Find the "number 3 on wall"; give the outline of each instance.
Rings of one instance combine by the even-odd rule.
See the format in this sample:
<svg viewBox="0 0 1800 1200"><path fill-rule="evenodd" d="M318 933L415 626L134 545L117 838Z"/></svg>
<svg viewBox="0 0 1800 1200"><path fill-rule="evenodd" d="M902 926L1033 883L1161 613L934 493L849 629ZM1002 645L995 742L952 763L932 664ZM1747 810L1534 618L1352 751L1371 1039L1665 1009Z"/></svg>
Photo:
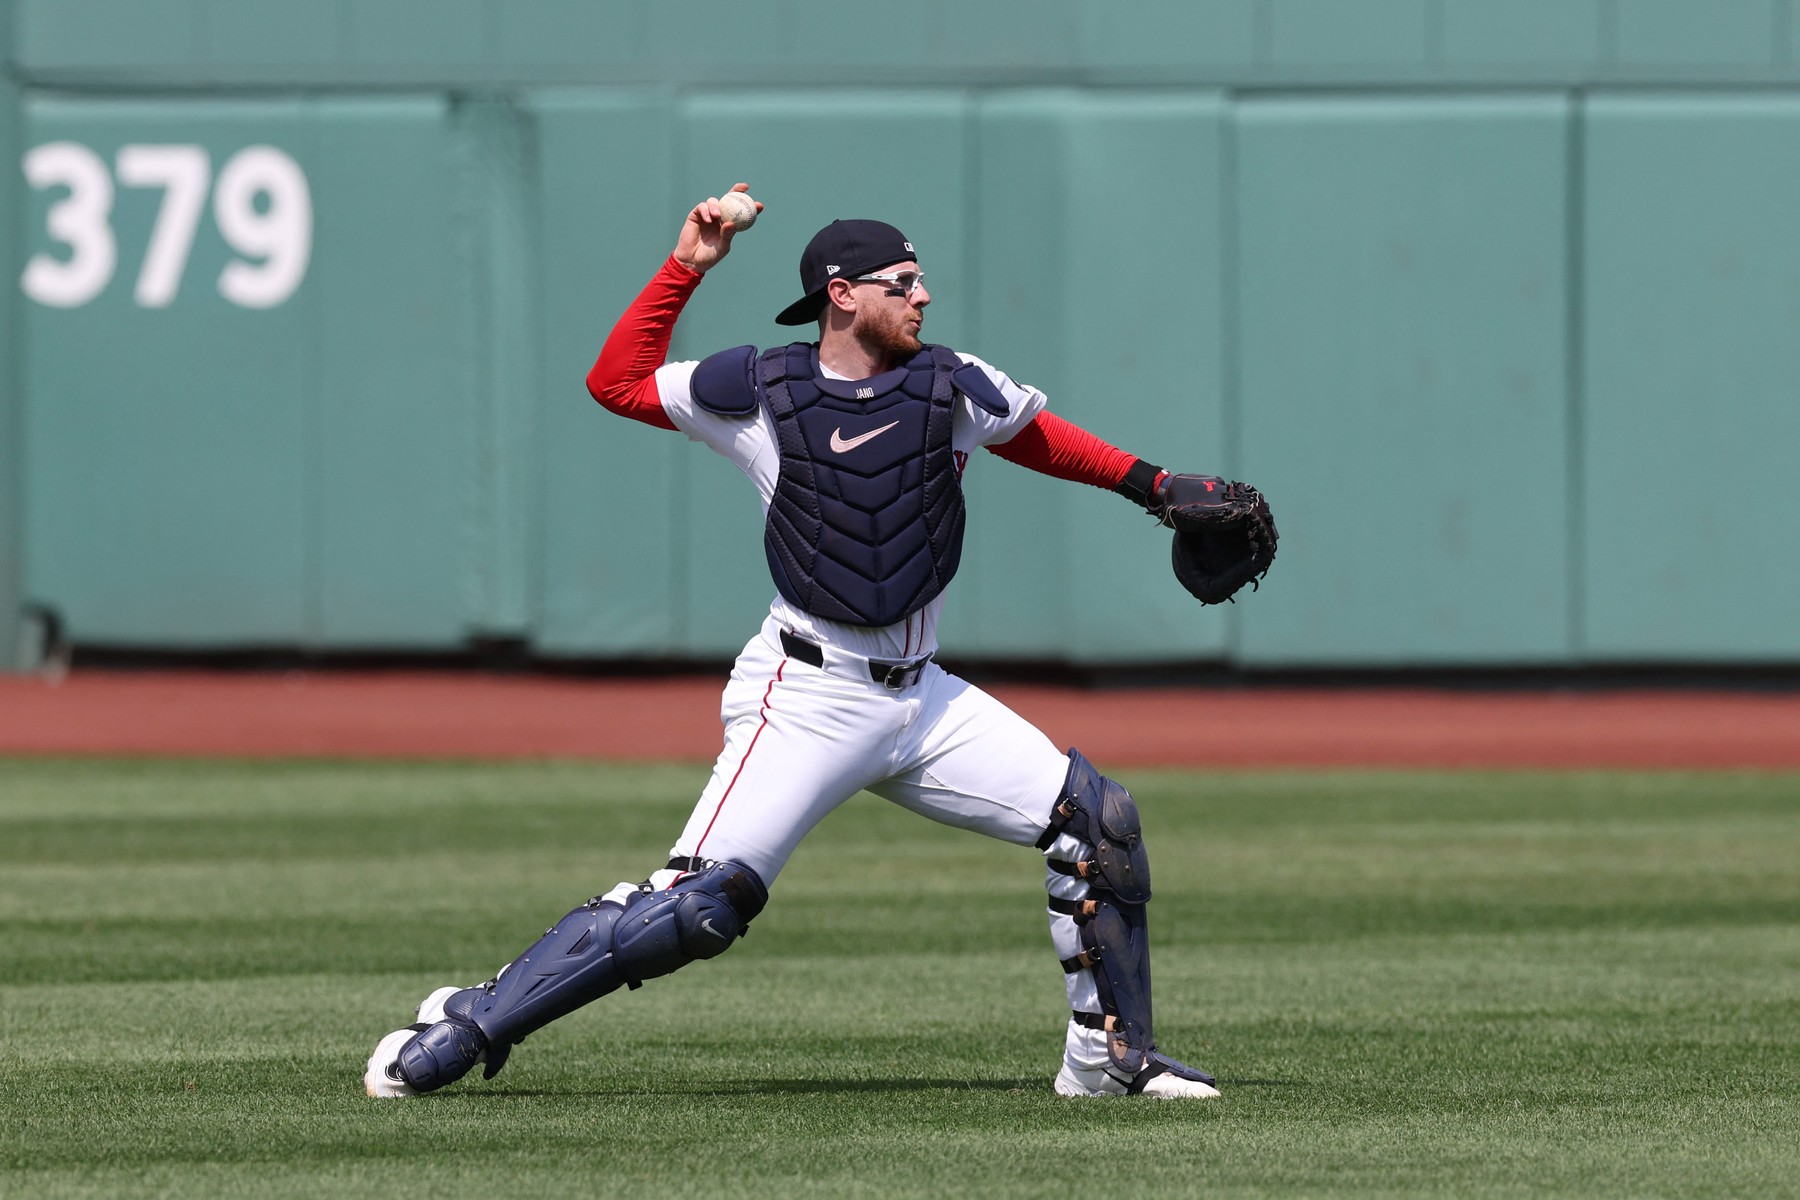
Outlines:
<svg viewBox="0 0 1800 1200"><path fill-rule="evenodd" d="M213 183L209 154L197 145L128 145L120 149L115 166L118 184L135 188L162 188L163 198L133 293L140 307L167 307L176 297L211 186L215 222L225 241L243 257L229 262L218 279L218 291L230 302L248 308L274 308L290 298L304 279L312 248L312 207L306 177L290 156L270 146L248 146L229 159ZM106 288L117 269L118 247L110 220L115 196L114 176L97 154L83 144L65 141L38 145L23 158L24 175L34 189L65 188L68 194L50 206L46 226L51 237L68 248L67 258L41 252L30 259L21 281L25 294L45 305L67 308L88 304Z"/></svg>

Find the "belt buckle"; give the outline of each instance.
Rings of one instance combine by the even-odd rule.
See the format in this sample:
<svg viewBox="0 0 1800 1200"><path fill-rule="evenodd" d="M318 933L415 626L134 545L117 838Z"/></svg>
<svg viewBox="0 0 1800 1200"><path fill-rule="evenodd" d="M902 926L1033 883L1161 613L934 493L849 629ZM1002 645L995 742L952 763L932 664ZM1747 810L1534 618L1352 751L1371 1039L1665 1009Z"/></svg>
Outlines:
<svg viewBox="0 0 1800 1200"><path fill-rule="evenodd" d="M903 690L907 685L908 668L905 664L895 663L889 665L881 681L886 690L897 691Z"/></svg>

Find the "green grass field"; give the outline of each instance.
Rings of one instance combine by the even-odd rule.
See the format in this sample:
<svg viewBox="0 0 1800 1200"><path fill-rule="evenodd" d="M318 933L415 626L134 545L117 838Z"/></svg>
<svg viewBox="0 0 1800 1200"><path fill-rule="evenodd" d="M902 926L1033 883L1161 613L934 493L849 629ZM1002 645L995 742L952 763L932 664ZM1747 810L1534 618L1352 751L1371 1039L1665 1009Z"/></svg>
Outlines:
<svg viewBox="0 0 1800 1200"><path fill-rule="evenodd" d="M724 957L605 1000L531 1037L501 1076L407 1103L366 1100L358 1082L366 1053L432 986L483 979L576 902L658 865L705 775L694 767L376 765L0 761L0 1195L658 1196L1775 1196L1800 1194L1800 776L1715 774L1129 774L1152 844L1159 1036L1168 1050L1216 1072L1226 1099L1207 1103L1060 1100L1049 1091L1064 1022L1061 978L1048 947L1036 854L934 826L864 795L833 817L803 846L747 940Z"/></svg>

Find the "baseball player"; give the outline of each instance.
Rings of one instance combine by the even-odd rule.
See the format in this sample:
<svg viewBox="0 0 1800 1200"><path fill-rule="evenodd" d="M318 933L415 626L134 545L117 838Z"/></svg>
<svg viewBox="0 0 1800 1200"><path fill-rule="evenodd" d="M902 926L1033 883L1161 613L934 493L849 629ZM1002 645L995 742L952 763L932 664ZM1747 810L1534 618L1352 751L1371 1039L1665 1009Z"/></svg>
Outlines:
<svg viewBox="0 0 1800 1200"><path fill-rule="evenodd" d="M810 240L799 262L803 295L775 318L781 325L816 325L818 338L762 351L746 345L694 362L664 363L677 316L704 276L726 257L737 229L712 197L688 211L672 254L613 329L587 380L591 395L610 411L705 442L754 483L766 514L765 547L777 594L761 627L742 649L723 695L724 749L665 867L581 904L485 984L436 990L419 1005L416 1024L383 1037L366 1067L370 1096L407 1096L442 1088L481 1063L491 1079L524 1036L594 999L724 952L763 908L780 871L803 837L833 809L864 789L934 820L1040 850L1046 859L1049 923L1071 1010L1055 1091L1068 1096L1218 1097L1213 1078L1162 1053L1154 1039L1145 912L1151 883L1134 800L1075 750L1063 754L1022 717L933 662L944 589L957 570L965 521L961 477L979 447L1039 472L1111 489L1161 516L1178 490L1213 492L1221 480L1168 474L1048 413L1045 396L975 357L920 341L930 297L916 247L895 227L872 220L835 220Z"/></svg>

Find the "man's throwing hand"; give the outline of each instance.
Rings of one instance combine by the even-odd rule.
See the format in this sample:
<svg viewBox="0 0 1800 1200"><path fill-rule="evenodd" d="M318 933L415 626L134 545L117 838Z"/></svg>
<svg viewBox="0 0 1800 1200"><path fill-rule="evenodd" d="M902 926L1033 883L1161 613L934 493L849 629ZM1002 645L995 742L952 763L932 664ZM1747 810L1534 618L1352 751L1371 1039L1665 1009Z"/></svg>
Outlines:
<svg viewBox="0 0 1800 1200"><path fill-rule="evenodd" d="M703 274L729 253L731 241L740 227L729 220L721 208L719 197L710 197L691 208L684 221L673 256L681 265ZM748 194L748 184L740 181L731 188L731 192ZM758 214L765 208L760 202L752 201Z"/></svg>

